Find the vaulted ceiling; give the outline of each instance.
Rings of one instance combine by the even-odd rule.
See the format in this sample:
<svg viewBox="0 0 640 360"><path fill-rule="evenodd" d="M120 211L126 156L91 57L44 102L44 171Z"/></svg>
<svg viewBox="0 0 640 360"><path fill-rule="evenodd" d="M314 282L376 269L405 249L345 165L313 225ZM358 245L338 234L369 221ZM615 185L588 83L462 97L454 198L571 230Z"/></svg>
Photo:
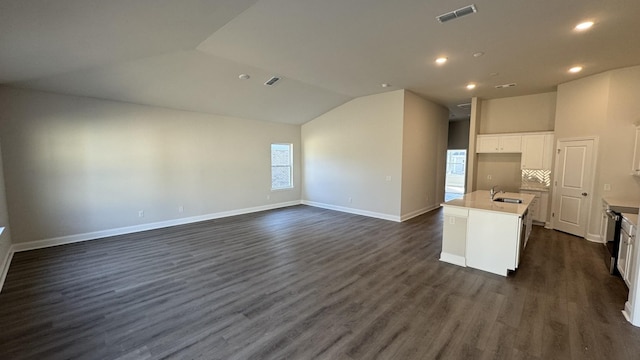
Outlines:
<svg viewBox="0 0 640 360"><path fill-rule="evenodd" d="M261 120L301 124L353 98L403 88L450 108L454 118L468 117L468 111L456 105L469 102L471 97L496 98L552 91L557 84L611 69L640 64L639 0L393 0L55 0L0 0L0 83L10 86ZM444 23L437 22L436 16L471 4L476 4L476 13ZM574 26L585 19L596 23L589 31L576 32ZM566 72L573 65L581 65L584 70L576 75ZM273 76L282 77L273 87L262 84ZM447 63L438 66L434 61L439 56L448 57ZM495 85L517 83L515 87L496 90ZM466 90L467 83L476 83L476 89ZM250 79L240 80L239 74L248 74Z"/></svg>

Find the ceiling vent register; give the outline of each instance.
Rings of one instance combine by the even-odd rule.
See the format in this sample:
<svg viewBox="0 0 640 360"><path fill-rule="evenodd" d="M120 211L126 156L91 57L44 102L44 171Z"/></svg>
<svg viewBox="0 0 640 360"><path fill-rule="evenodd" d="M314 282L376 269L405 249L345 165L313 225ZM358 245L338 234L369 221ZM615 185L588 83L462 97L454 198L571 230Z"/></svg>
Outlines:
<svg viewBox="0 0 640 360"><path fill-rule="evenodd" d="M263 84L269 86L273 86L276 82L280 80L280 78L278 77L272 77L267 81Z"/></svg>
<svg viewBox="0 0 640 360"><path fill-rule="evenodd" d="M447 13L437 16L436 19L441 23L442 23L465 16L471 14L476 13L477 11L475 4L474 4L467 6Z"/></svg>
<svg viewBox="0 0 640 360"><path fill-rule="evenodd" d="M496 85L495 88L499 89L503 88L507 88L514 87L518 84L515 83L508 83L510 84L506 84Z"/></svg>

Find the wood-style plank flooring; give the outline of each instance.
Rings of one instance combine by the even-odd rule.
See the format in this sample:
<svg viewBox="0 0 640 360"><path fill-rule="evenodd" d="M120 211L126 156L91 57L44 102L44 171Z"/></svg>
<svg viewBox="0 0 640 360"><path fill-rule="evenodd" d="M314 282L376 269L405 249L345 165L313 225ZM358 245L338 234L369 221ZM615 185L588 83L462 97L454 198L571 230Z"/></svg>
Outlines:
<svg viewBox="0 0 640 360"><path fill-rule="evenodd" d="M607 274L603 259L604 246L536 226L519 270L506 278L440 262L442 216L441 209L402 223L398 223L303 206L293 207L15 254L0 299L0 359L433 359L640 359L640 330L628 324L620 313L628 293L621 279Z"/></svg>

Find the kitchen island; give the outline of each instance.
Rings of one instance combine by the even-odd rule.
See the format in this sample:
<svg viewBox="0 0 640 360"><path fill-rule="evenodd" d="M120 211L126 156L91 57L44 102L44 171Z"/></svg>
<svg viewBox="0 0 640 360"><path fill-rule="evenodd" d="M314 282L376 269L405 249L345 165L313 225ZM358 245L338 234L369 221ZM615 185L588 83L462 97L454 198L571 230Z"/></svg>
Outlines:
<svg viewBox="0 0 640 360"><path fill-rule="evenodd" d="M439 260L461 266L470 267L501 275L506 276L509 270L517 270L523 250L526 246L531 228L531 219L528 215L528 207L535 196L530 194L516 193L497 193L492 201L489 191L480 190L469 194L465 194L463 198L449 201L442 204L444 212L442 254ZM501 199L508 201L515 199L520 200L521 204L496 201Z"/></svg>

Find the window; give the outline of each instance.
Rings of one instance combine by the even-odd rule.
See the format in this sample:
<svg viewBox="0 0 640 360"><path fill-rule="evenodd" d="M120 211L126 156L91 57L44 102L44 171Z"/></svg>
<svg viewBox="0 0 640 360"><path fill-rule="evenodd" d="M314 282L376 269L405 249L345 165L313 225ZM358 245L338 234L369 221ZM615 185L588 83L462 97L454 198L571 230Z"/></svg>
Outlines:
<svg viewBox="0 0 640 360"><path fill-rule="evenodd" d="M281 189L293 188L293 174L292 169L293 165L292 156L293 158L292 149L292 144L271 144L271 172L272 184L271 186L272 190Z"/></svg>

